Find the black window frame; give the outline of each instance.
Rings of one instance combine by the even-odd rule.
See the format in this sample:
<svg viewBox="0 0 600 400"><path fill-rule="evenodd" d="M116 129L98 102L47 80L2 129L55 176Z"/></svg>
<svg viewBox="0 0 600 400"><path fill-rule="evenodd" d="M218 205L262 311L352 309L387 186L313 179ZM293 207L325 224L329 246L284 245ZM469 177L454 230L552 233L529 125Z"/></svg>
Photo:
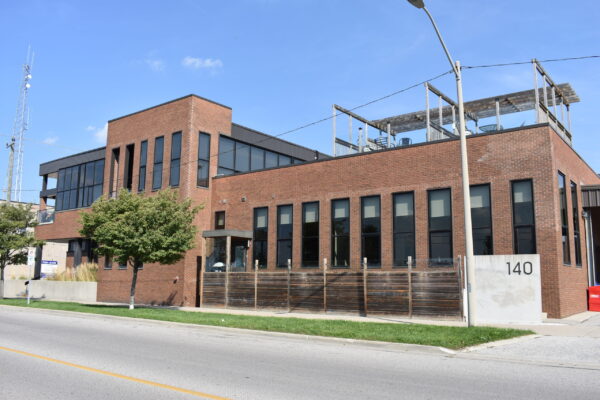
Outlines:
<svg viewBox="0 0 600 400"><path fill-rule="evenodd" d="M402 237L410 237L412 240L412 252L411 254L413 266L415 265L416 255L416 222L415 199L415 191L407 191L403 192L392 193L392 236L393 258L393 268L403 268L408 266L408 256L406 257L406 261L400 261L397 252L397 241ZM407 229L405 225L400 227L397 220L398 216L396 214L396 197L405 196L410 194L412 203L412 225L411 229Z"/></svg>
<svg viewBox="0 0 600 400"><path fill-rule="evenodd" d="M513 233L513 248L514 254L536 254L537 252L536 216L535 215L535 196L533 179L520 179L518 180L512 180L510 184L512 217ZM523 183L528 182L530 186L531 196L531 216L532 224L517 224L515 193L514 189L516 184ZM519 248L519 238L520 236L518 232L521 228L530 229L532 236L532 241L533 253L522 252Z"/></svg>
<svg viewBox="0 0 600 400"><path fill-rule="evenodd" d="M162 187L162 181L164 158L164 136L160 136L155 138L154 145L153 164L152 187L152 191L160 190ZM160 152L157 151L159 141L161 145L160 148ZM160 154L160 161L158 158Z"/></svg>
<svg viewBox="0 0 600 400"><path fill-rule="evenodd" d="M351 213L350 209L351 203L349 198L331 199L331 268L350 268L351 242L350 238L351 230ZM336 243L339 243L342 239L346 243L347 255L346 254L347 265L341 265L335 260L341 259L336 252ZM335 202L347 202L348 217L339 218L335 218ZM336 223L341 223L343 219L348 221L343 221L344 227L347 228L347 232L340 234L337 231L335 227Z"/></svg>
<svg viewBox="0 0 600 400"><path fill-rule="evenodd" d="M138 183L138 192L145 192L146 183L147 161L148 144L148 140L145 140L140 143L140 155Z"/></svg>
<svg viewBox="0 0 600 400"><path fill-rule="evenodd" d="M571 266L572 261L571 254L570 243L569 224L567 188L567 177L559 170L557 174L558 182L559 204L561 227L561 236L563 260L563 266Z"/></svg>
<svg viewBox="0 0 600 400"><path fill-rule="evenodd" d="M169 187L177 187L180 185L181 167L181 157L183 137L182 132L178 131L171 134L171 142L169 172Z"/></svg>
<svg viewBox="0 0 600 400"><path fill-rule="evenodd" d="M485 225L479 225L477 216L474 212L473 201L471 201L472 230L473 240L473 247L474 255L494 255L493 224L493 209L491 187L491 183L483 183L485 184L470 185L470 192L472 196L473 189L486 187L489 203L489 214ZM478 241L482 239L484 236L489 236L489 246L486 252L478 252ZM488 235L479 234L486 230L490 230Z"/></svg>
<svg viewBox="0 0 600 400"><path fill-rule="evenodd" d="M60 169L58 173L57 190L57 194L55 204L55 211L64 211L90 207L94 201L101 197L103 192L105 159L100 159Z"/></svg>
<svg viewBox="0 0 600 400"><path fill-rule="evenodd" d="M257 260L259 261L258 265L259 269L266 269L268 265L268 241L269 219L269 207L258 207L253 209L253 263ZM257 228L257 221L260 211L264 211L265 215L265 227ZM260 256L259 252L265 254Z"/></svg>
<svg viewBox="0 0 600 400"><path fill-rule="evenodd" d="M582 264L581 236L579 215L580 217L579 209L578 186L575 182L571 180L570 182L571 194L572 213L573 225L573 235L575 250L575 263L576 267L581 268Z"/></svg>
<svg viewBox="0 0 600 400"><path fill-rule="evenodd" d="M365 258L367 258L367 268L381 268L382 264L381 221L381 195L370 195L361 197L360 207L361 223L361 265ZM377 199L378 203L378 216L373 218L377 218L377 232L365 232L366 225L365 210L365 201L369 199ZM372 238L377 238L378 252L378 258L374 259L367 256L367 243Z"/></svg>
<svg viewBox="0 0 600 400"><path fill-rule="evenodd" d="M298 164L306 162L290 155L281 153L235 139L229 136L223 135L219 135L218 171L218 175L226 175L249 172L265 169ZM253 163L253 157L257 157L259 164L263 167L257 168ZM247 160L237 153L243 149L247 154ZM228 147L232 144L232 148L223 149L223 147ZM239 165L240 161L244 161L243 166ZM231 142L225 145L221 143ZM225 153L227 155L222 157Z"/></svg>
<svg viewBox="0 0 600 400"><path fill-rule="evenodd" d="M196 186L201 187L208 188L210 183L210 153L211 135L207 133L203 132L199 132L198 139L198 157ZM206 152L203 148L203 144L206 145ZM206 139L206 143L203 143L203 138Z"/></svg>
<svg viewBox="0 0 600 400"><path fill-rule="evenodd" d="M301 251L301 266L304 268L318 268L320 264L320 201L303 202L302 205L302 214ZM313 206L316 205L316 235L311 231L312 227L306 225L311 223L306 223L306 212L308 206ZM307 260L306 254L309 250L309 246L313 245L316 241L316 259Z"/></svg>
<svg viewBox="0 0 600 400"><path fill-rule="evenodd" d="M287 268L287 260L293 260L293 247L294 215L293 204L285 204L283 205L277 205L277 218L276 223L277 231L276 236L277 240L276 259L276 268ZM290 224L281 224L281 216L283 208L290 208ZM283 246L287 244L288 245L289 251L289 257L285 259L285 264L280 262L282 255ZM289 225L289 237L285 237L285 232L282 232L282 225Z"/></svg>
<svg viewBox="0 0 600 400"><path fill-rule="evenodd" d="M217 230L223 230L225 229L226 221L226 212L222 210L223 211L216 211L215 214L214 229ZM220 216L222 216L223 221L222 226L219 222Z"/></svg>
<svg viewBox="0 0 600 400"><path fill-rule="evenodd" d="M429 266L432 267L445 267L451 265L454 261L453 232L454 230L452 192L452 188L438 188L434 189L428 189L427 194L428 220L428 244ZM448 192L449 208L450 215L446 217L450 223L450 227L445 229L436 228L432 227L432 215L431 198L433 193L443 191ZM433 244L432 236L444 234L446 234L449 241L447 245L450 251L449 257L434 257L432 242Z"/></svg>

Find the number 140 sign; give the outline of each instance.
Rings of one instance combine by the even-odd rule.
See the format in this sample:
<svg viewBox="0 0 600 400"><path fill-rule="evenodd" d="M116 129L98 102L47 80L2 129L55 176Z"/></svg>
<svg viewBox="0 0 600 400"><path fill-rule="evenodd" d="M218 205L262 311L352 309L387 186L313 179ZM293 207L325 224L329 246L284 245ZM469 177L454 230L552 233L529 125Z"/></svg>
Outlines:
<svg viewBox="0 0 600 400"><path fill-rule="evenodd" d="M533 266L531 262L528 261L523 263L519 262L514 263L514 264L510 262L507 262L508 275L520 275L522 274L527 275L531 275L533 272Z"/></svg>

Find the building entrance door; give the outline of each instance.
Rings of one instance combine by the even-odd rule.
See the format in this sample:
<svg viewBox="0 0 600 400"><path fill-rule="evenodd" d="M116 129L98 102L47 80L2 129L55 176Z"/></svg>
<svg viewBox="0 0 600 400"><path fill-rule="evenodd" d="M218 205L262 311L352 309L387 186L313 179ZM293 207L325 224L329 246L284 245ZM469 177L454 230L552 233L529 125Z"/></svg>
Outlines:
<svg viewBox="0 0 600 400"><path fill-rule="evenodd" d="M248 244L249 240L242 238L231 238L231 271L246 271L247 257Z"/></svg>

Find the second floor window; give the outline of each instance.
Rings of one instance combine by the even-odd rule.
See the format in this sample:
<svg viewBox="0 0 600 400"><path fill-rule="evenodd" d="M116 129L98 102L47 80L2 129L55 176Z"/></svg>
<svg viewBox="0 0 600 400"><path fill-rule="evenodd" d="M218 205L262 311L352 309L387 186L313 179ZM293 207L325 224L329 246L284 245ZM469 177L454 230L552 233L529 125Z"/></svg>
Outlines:
<svg viewBox="0 0 600 400"><path fill-rule="evenodd" d="M147 150L148 144L147 140L141 142L140 153L140 164L139 168L138 189L139 192L143 192L145 189L146 179L147 157Z"/></svg>
<svg viewBox="0 0 600 400"><path fill-rule="evenodd" d="M153 172L152 186L152 190L156 190L162 187L163 158L164 142L164 137L159 137L155 139L154 157Z"/></svg>
<svg viewBox="0 0 600 400"><path fill-rule="evenodd" d="M182 136L181 132L177 132L172 134L171 149L170 171L169 186L175 187L179 186L180 180L180 172L181 150Z"/></svg>

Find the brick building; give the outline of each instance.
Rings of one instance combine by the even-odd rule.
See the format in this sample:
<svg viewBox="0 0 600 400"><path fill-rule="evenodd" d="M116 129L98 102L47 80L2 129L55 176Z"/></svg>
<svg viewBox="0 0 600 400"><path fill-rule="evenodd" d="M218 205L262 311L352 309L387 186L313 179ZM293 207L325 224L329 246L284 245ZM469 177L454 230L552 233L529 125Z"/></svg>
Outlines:
<svg viewBox="0 0 600 400"><path fill-rule="evenodd" d="M385 271L405 268L410 258L418 269L447 264L464 254L464 227L459 142L452 130L445 129L453 104L440 113L440 126L431 125L429 111L395 117L378 121L366 121L355 115L365 126L389 132L373 140L364 131L356 143L335 138L336 145L348 154L329 156L232 123L232 109L199 97L191 95L109 121L106 147L41 164L44 185L41 194L41 209L56 208L52 220L35 228L38 239L69 242L68 265L73 266L92 258L100 263L98 301L127 301L132 272L94 255L94 244L78 235L78 213L100 196L113 196L120 187L146 194L171 186L178 188L180 197L205 206L195 220L200 232L195 248L187 252L183 260L173 266L145 265L138 278L137 300L144 303L198 306L201 295L201 271L251 271L255 264L269 272L288 267L288 259L293 271L321 271L326 263L329 269L358 271L365 257L369 268ZM511 112L504 109L505 104L528 101L537 114L535 123L506 130L498 122L493 129L476 128L468 138L475 248L477 254L541 254L543 311L556 318L587 310L586 291L597 269L592 260L600 258L600 178L571 147L571 134L549 109L547 99L532 101L534 90L492 98L498 115ZM390 139L410 128L422 128L427 120L426 142L393 144ZM473 119L489 111L489 98L465 104ZM568 106L577 96L564 85L554 88L560 95L560 105ZM54 177L56 188L48 188Z"/></svg>

